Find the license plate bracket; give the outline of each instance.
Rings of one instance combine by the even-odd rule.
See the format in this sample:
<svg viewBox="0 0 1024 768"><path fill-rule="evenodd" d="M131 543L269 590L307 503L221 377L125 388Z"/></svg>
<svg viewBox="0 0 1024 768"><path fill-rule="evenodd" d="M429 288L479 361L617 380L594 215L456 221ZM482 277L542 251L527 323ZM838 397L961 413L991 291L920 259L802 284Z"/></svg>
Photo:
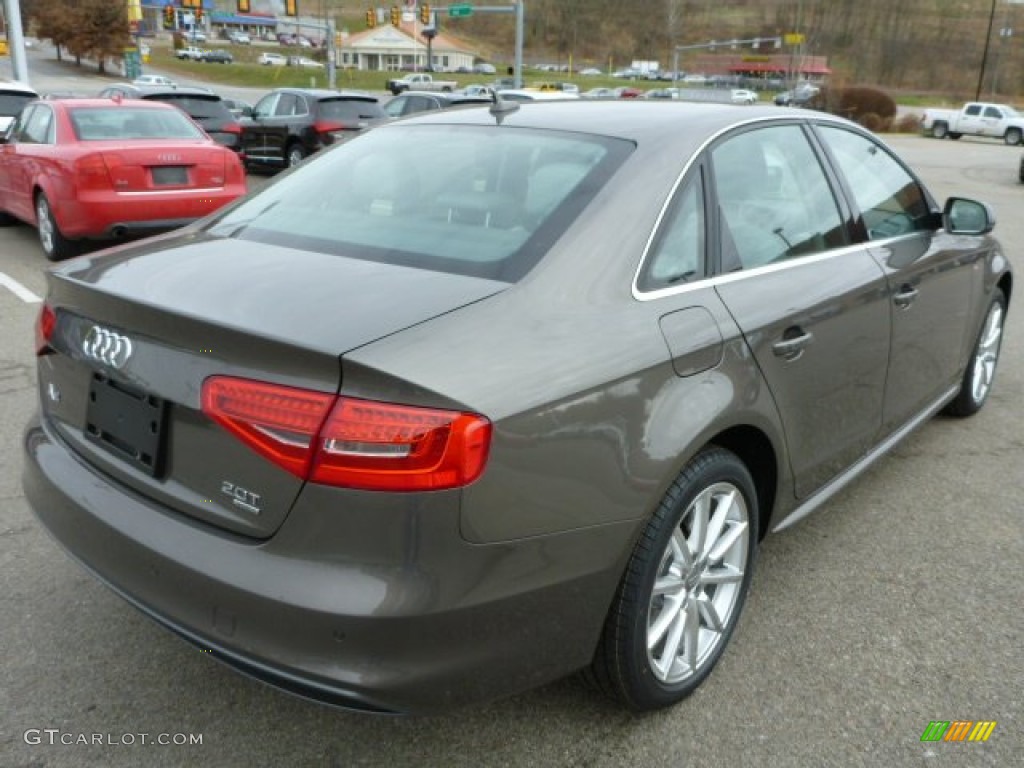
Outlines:
<svg viewBox="0 0 1024 768"><path fill-rule="evenodd" d="M163 451L167 408L164 400L127 386L100 373L93 373L90 381L84 433L87 439L152 477L162 473Z"/></svg>
<svg viewBox="0 0 1024 768"><path fill-rule="evenodd" d="M151 168L152 177L154 185L184 185L188 183L188 175L186 166L161 166Z"/></svg>

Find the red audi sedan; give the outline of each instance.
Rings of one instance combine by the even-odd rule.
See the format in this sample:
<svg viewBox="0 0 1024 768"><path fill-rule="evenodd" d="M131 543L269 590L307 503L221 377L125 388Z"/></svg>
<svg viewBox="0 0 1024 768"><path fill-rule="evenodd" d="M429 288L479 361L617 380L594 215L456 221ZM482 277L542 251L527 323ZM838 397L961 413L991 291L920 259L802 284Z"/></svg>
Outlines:
<svg viewBox="0 0 1024 768"><path fill-rule="evenodd" d="M182 111L166 104L138 100L74 99L30 102L0 140L0 219L15 218L36 226L46 257L56 261L76 254L82 240L114 240L175 229L205 216L247 192L244 170L236 154L216 143Z"/></svg>

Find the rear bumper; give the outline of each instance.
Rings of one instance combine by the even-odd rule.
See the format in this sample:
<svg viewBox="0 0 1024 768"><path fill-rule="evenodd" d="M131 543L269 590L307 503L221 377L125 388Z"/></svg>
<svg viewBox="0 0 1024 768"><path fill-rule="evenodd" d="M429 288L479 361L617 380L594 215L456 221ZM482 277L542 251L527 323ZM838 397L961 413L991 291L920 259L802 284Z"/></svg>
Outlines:
<svg viewBox="0 0 1024 768"><path fill-rule="evenodd" d="M114 229L119 227L127 231L151 234L182 226L210 214L245 193L244 184L202 190L164 191L150 191L135 193L98 192L88 196L66 201L60 210L55 205L55 213L62 233L69 238L103 238L117 236Z"/></svg>
<svg viewBox="0 0 1024 768"><path fill-rule="evenodd" d="M289 692L343 707L375 712L425 713L518 692L564 675L589 663L631 540L634 524L606 526L492 546L471 546L458 536L458 506L446 492L396 504L380 494L346 494L341 504L297 505L273 539L257 542L232 535L166 510L90 468L35 419L25 432L26 461L23 482L27 498L41 522L67 551L106 584L152 618L236 669ZM347 503L362 499L367 503L350 509Z"/></svg>

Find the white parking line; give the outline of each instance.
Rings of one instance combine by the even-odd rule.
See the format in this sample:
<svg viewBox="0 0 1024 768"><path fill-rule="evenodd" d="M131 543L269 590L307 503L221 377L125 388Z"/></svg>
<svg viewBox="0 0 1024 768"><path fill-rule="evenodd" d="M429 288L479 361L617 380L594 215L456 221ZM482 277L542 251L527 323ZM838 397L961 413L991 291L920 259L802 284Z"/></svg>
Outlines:
<svg viewBox="0 0 1024 768"><path fill-rule="evenodd" d="M3 273L0 273L0 286L6 287L20 299L27 303L39 303L43 300L17 281Z"/></svg>

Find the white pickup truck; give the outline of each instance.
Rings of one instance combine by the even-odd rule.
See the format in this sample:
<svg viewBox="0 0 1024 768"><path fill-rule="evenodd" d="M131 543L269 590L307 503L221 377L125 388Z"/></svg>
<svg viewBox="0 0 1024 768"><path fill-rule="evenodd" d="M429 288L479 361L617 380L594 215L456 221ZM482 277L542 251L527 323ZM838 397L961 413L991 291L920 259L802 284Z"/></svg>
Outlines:
<svg viewBox="0 0 1024 768"><path fill-rule="evenodd" d="M927 109L922 117L921 124L923 132L936 138L945 138L958 139L964 135L969 135L1001 138L1009 145L1019 145L1024 139L1024 117L1013 108L1002 104L974 102L967 102L960 111L937 109Z"/></svg>
<svg viewBox="0 0 1024 768"><path fill-rule="evenodd" d="M407 90L452 92L458 87L455 81L436 80L428 73L414 73L399 79L392 79L387 81L386 87L393 95L397 95Z"/></svg>

